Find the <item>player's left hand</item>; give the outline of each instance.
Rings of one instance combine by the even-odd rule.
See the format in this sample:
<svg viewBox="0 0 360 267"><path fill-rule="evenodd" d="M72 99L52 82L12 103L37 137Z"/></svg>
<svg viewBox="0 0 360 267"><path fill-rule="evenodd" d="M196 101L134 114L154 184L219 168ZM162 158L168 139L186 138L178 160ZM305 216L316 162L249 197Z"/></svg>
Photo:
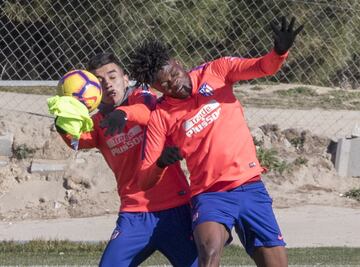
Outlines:
<svg viewBox="0 0 360 267"><path fill-rule="evenodd" d="M181 156L179 148L175 146L171 147L165 147L162 152L156 163L157 166L162 169L168 166L169 165L173 164L178 161L183 159L183 157Z"/></svg>
<svg viewBox="0 0 360 267"><path fill-rule="evenodd" d="M274 49L277 54L282 55L284 54L290 49L294 42L296 37L303 29L303 25L301 25L295 30L293 30L295 21L295 19L293 16L292 18L289 25L288 25L285 17L281 17L281 28L278 28L276 24L274 22L270 22L270 25L273 31L274 37Z"/></svg>
<svg viewBox="0 0 360 267"><path fill-rule="evenodd" d="M100 123L100 128L104 129L105 128L106 128L105 135L106 136L110 135L113 136L116 134L120 134L123 130L126 124L127 119L126 114L124 111L120 110L114 110L105 117Z"/></svg>

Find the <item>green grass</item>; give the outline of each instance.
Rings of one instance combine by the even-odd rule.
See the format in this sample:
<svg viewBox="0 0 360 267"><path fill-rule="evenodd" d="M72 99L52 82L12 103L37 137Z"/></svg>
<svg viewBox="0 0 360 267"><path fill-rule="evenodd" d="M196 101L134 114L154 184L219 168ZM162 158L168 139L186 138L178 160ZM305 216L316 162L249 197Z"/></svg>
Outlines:
<svg viewBox="0 0 360 267"><path fill-rule="evenodd" d="M18 159L23 159L32 157L33 155L36 151L36 149L31 148L26 144L22 144L13 148L14 156Z"/></svg>
<svg viewBox="0 0 360 267"><path fill-rule="evenodd" d="M306 165L308 161L309 160L304 157L300 156L298 157L294 160L293 164L296 166Z"/></svg>
<svg viewBox="0 0 360 267"><path fill-rule="evenodd" d="M310 88L304 87L295 87L287 90L278 90L274 92L274 93L284 97L288 96L289 97L308 96L316 96L318 95L315 90Z"/></svg>
<svg viewBox="0 0 360 267"><path fill-rule="evenodd" d="M304 86L299 86L284 90L265 90L267 85L263 85L260 87L254 87L250 88L250 92L245 90L245 91L235 87L234 93L244 106L251 107L295 109L306 109L319 108L327 110L331 109L340 110L338 109L349 110L360 110L360 92L357 90L339 90L328 88L324 88L320 94L312 88Z"/></svg>
<svg viewBox="0 0 360 267"><path fill-rule="evenodd" d="M262 87L257 85L252 87L249 89L255 91L260 91L264 90L264 87Z"/></svg>
<svg viewBox="0 0 360 267"><path fill-rule="evenodd" d="M286 170L290 168L286 161L281 160L278 155L278 152L274 149L267 149L260 147L258 147L256 153L257 151L257 156L261 165L262 166L267 168L268 170L273 171L276 173L282 174Z"/></svg>
<svg viewBox="0 0 360 267"><path fill-rule="evenodd" d="M356 189L352 189L348 191L344 194L344 197L346 197L354 199L360 202L360 188Z"/></svg>
<svg viewBox="0 0 360 267"><path fill-rule="evenodd" d="M86 265L96 265L105 247L105 243L81 243L65 241L31 241L26 243L6 242L0 242L0 265L19 265L23 266L32 265L56 265L60 264L73 265L77 265L81 264Z"/></svg>
<svg viewBox="0 0 360 267"><path fill-rule="evenodd" d="M29 94L48 95L55 95L56 93L56 87L48 86L28 86L24 87L20 86L0 86L0 92L9 92L16 93Z"/></svg>
<svg viewBox="0 0 360 267"><path fill-rule="evenodd" d="M98 263L106 244L104 243L84 243L64 241L32 241L27 243L5 242L0 242L0 265L18 265L22 266L39 265L37 266L46 265L50 266L65 265L73 266L80 265L91 265L96 266ZM332 247L326 247L324 248L294 248L288 249L289 261L289 265L327 266L344 265L359 266L360 260L360 248ZM222 265L253 265L253 262L241 247L235 246L230 246L225 248L222 258ZM170 264L165 257L157 252L146 261L141 266L158 265Z"/></svg>

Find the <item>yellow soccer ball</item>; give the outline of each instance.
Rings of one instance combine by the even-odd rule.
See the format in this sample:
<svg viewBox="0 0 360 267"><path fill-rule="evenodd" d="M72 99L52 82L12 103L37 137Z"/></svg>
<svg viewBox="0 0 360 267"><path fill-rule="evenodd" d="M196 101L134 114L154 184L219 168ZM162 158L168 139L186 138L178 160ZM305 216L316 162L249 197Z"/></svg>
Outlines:
<svg viewBox="0 0 360 267"><path fill-rule="evenodd" d="M81 102L88 108L89 112L93 111L97 108L101 101L102 95L102 91L101 86L99 81L95 75L85 70L73 70L66 73L59 81L57 89L59 96L73 96Z"/></svg>

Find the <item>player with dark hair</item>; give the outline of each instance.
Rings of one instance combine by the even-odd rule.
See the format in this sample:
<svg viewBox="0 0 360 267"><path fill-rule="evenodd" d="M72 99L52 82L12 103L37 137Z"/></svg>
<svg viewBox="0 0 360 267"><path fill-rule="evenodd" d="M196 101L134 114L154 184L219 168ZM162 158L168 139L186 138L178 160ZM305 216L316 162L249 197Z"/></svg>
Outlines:
<svg viewBox="0 0 360 267"><path fill-rule="evenodd" d="M119 216L114 230L101 259L100 266L138 266L155 251L159 251L166 256L173 266L197 266L197 253L195 244L192 237L191 222L191 213L189 205L190 192L188 184L179 164L174 164L165 171L163 179L158 186L145 192L139 188L137 171L140 167L143 138L150 113L156 101L156 96L146 87L129 87L129 80L116 57L109 53L103 53L95 56L88 62L88 68L100 81L103 91L103 95L99 110L92 118L94 125L94 129L81 135L79 142L79 149L98 148L115 175L119 197L121 202ZM109 128L103 129L108 126L104 118L112 119L114 114L122 128L121 132L113 131ZM66 143L70 146L71 136L65 133L61 128L57 127Z"/></svg>
<svg viewBox="0 0 360 267"><path fill-rule="evenodd" d="M143 189L156 188L164 178L164 172L184 156L190 173L194 237L196 242L199 254L199 266L219 266L220 260L224 245L231 241L231 229L234 227L247 252L258 266L287 267L287 256L284 241L272 208L272 201L261 179L261 174L264 170L257 159L255 146L244 117L243 108L233 93L233 84L241 80L246 80L273 75L280 69L298 33L302 30L302 26L294 30L295 18L288 24L283 17L280 29L273 23L271 23L275 41L273 50L266 55L256 58L223 57L199 66L188 72L170 55L168 46L156 41L148 41L139 46L132 57L131 74L138 82L149 84L164 94L152 113L148 125L145 156L139 181ZM165 142L168 138L173 143L169 146ZM112 129L116 129L116 124L111 124Z"/></svg>

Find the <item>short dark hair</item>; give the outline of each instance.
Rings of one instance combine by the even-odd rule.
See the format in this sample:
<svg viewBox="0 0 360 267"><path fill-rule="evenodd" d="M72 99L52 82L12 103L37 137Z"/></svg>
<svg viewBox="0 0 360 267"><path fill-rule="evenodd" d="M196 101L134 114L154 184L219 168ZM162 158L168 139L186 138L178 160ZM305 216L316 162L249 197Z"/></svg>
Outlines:
<svg viewBox="0 0 360 267"><path fill-rule="evenodd" d="M155 82L157 73L170 59L170 49L168 45L158 41L154 40L146 40L136 48L130 57L130 61L129 70L132 78L136 80L138 83L142 83L151 84Z"/></svg>
<svg viewBox="0 0 360 267"><path fill-rule="evenodd" d="M120 62L116 56L112 53L101 53L97 54L91 58L90 59L87 64L87 70L91 71L90 72L103 66L107 64L113 63L117 65L122 69Z"/></svg>

